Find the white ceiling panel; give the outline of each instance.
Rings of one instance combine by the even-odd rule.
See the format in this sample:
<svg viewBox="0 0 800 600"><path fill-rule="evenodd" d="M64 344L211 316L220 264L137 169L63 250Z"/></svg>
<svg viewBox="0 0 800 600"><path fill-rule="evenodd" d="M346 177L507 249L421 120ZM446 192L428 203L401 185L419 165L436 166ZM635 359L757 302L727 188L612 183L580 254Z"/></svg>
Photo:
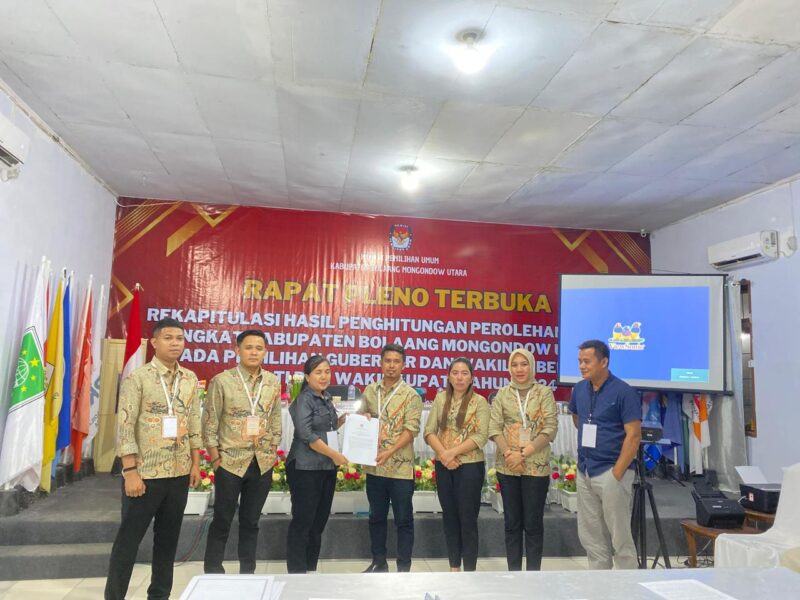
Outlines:
<svg viewBox="0 0 800 600"><path fill-rule="evenodd" d="M509 198L508 202L515 206L540 206L551 205L564 207L568 206L567 196L590 182L597 177L598 173L557 170L547 170L539 173Z"/></svg>
<svg viewBox="0 0 800 600"><path fill-rule="evenodd" d="M348 171L349 157L349 147L341 147L332 145L316 144L311 146L293 142L284 144L284 158L288 183L297 186L330 187L341 189Z"/></svg>
<svg viewBox="0 0 800 600"><path fill-rule="evenodd" d="M16 73L21 80L34 91L38 96L58 118L67 123L102 124L131 127L130 122L118 105L91 62L85 59L53 57L49 56L11 53L5 53L3 59L7 66Z"/></svg>
<svg viewBox="0 0 800 600"><path fill-rule="evenodd" d="M371 153L352 153L349 160L347 176L344 186L346 190L364 190L385 193L398 191L402 172L401 168L405 166L413 166L417 158L412 154L408 155L396 154L379 154Z"/></svg>
<svg viewBox="0 0 800 600"><path fill-rule="evenodd" d="M76 124L71 124L63 134L73 148L91 165L97 165L97 168L107 167L112 170L119 165L124 165L124 172L143 172L163 175L167 174L160 162L140 133L129 129L120 129L104 126Z"/></svg>
<svg viewBox="0 0 800 600"><path fill-rule="evenodd" d="M224 2L213 0L194 0L187 2L180 0L155 0L183 67L192 72L252 79L272 76L272 63L266 2L254 0L239 0Z"/></svg>
<svg viewBox="0 0 800 600"><path fill-rule="evenodd" d="M780 153L785 149L800 142L800 135L796 134L765 132L754 130L749 130L727 141L711 151L693 160L672 172L671 176L678 178L691 179L720 180L727 176L770 156ZM760 183L770 183L768 179Z"/></svg>
<svg viewBox="0 0 800 600"><path fill-rule="evenodd" d="M629 194L622 197L617 204L636 206L649 205L653 206L666 205L676 201L708 185L707 181L679 179L668 176L654 180L649 178L650 183Z"/></svg>
<svg viewBox="0 0 800 600"><path fill-rule="evenodd" d="M179 185L179 180L163 171L161 167L159 172L141 171L124 171L109 167L98 173L120 196L173 200L183 199L184 195Z"/></svg>
<svg viewBox="0 0 800 600"><path fill-rule="evenodd" d="M800 163L800 142L795 144L730 175L727 179L733 181L762 182L769 183L782 180L797 174Z"/></svg>
<svg viewBox="0 0 800 600"><path fill-rule="evenodd" d="M278 89L278 106L281 123L281 134L285 142L296 146L303 144L313 147L317 145L339 146L343 149L349 149L352 143L357 119L359 102L357 98L346 96L312 94L310 90L295 88L291 90Z"/></svg>
<svg viewBox="0 0 800 600"><path fill-rule="evenodd" d="M651 182L651 178L647 176L638 176L615 173L602 173L583 186L568 195L569 203L590 206L599 206L616 203L623 197L643 187Z"/></svg>
<svg viewBox="0 0 800 600"><path fill-rule="evenodd" d="M503 136L486 157L486 162L528 166L546 166L563 150L584 134L586 130L598 121L597 117L564 112L551 111L531 108L526 111Z"/></svg>
<svg viewBox="0 0 800 600"><path fill-rule="evenodd" d="M181 177L187 182L193 182L199 180L208 181L211 175L221 180L227 180L215 146L213 140L209 137L161 133L145 133L145 138L148 142L152 150L170 174Z"/></svg>
<svg viewBox="0 0 800 600"><path fill-rule="evenodd" d="M688 34L658 30L637 26L609 23L603 23L572 57L534 101L534 105L556 109L604 114L637 89L673 58L691 39Z"/></svg>
<svg viewBox="0 0 800 600"><path fill-rule="evenodd" d="M608 14L608 19L613 21L636 24L645 22L658 8L665 0L618 0L616 4Z"/></svg>
<svg viewBox="0 0 800 600"><path fill-rule="evenodd" d="M774 115L795 103L794 99L800 94L800 51L791 51L770 63L754 75L687 119L685 123L689 124L725 127L737 127L744 129Z"/></svg>
<svg viewBox="0 0 800 600"><path fill-rule="evenodd" d="M384 153L388 152L416 156L423 144L441 107L441 102L422 99L391 96L379 94L367 94L361 100L359 108L353 149L354 153L363 154L371 152Z"/></svg>
<svg viewBox="0 0 800 600"><path fill-rule="evenodd" d="M728 200L737 198L752 192L763 186L763 184L747 182L741 182L730 180L722 180L713 182L706 186L688 195L681 199L681 204L690 207L689 215L690 214L708 209L723 203Z"/></svg>
<svg viewBox="0 0 800 600"><path fill-rule="evenodd" d="M289 202L285 205L289 208L309 210L336 211L340 211L341 199L341 188L334 188L319 186L289 185Z"/></svg>
<svg viewBox="0 0 800 600"><path fill-rule="evenodd" d="M484 205L491 202L499 203L505 200L529 181L536 174L536 168L519 166L499 165L488 163L482 163L472 170L460 186L455 195L455 199L467 205Z"/></svg>
<svg viewBox="0 0 800 600"><path fill-rule="evenodd" d="M268 184L259 180L253 179L248 179L244 181L231 180L231 185L234 191L236 202L247 205L265 205L279 207L289 205L288 192L285 182L269 181Z"/></svg>
<svg viewBox="0 0 800 600"><path fill-rule="evenodd" d="M286 174L283 156L283 147L279 144L215 138L214 143L228 178L232 181L244 182L248 181L259 182L263 180L285 182Z"/></svg>
<svg viewBox="0 0 800 600"><path fill-rule="evenodd" d="M479 161L492 149L500 138L524 112L523 107L507 107L456 102L447 102L441 109L420 153L422 157L437 158L446 158ZM465 127L465 122L471 125Z"/></svg>
<svg viewBox="0 0 800 600"><path fill-rule="evenodd" d="M577 170L604 171L625 158L649 142L667 131L668 126L653 123L627 120L607 119L598 123L554 162L556 166Z"/></svg>
<svg viewBox="0 0 800 600"><path fill-rule="evenodd" d="M232 186L228 180L224 179L209 174L206 176L198 176L182 179L179 185L183 197L190 197L200 202L225 204L230 203L234 195L234 191Z"/></svg>
<svg viewBox="0 0 800 600"><path fill-rule="evenodd" d="M616 164L611 170L617 172L635 175L647 175L653 177L658 177L672 171L691 160L708 152L736 134L735 130L704 127L695 127L679 125L673 127L664 134L641 148L622 161Z"/></svg>
<svg viewBox="0 0 800 600"><path fill-rule="evenodd" d="M596 17L604 17L614 6L616 0L499 0L497 5L504 5L537 10L571 14L588 15Z"/></svg>
<svg viewBox="0 0 800 600"><path fill-rule="evenodd" d="M295 83L317 85L328 84L360 87L365 75L375 27L380 8L379 0L341 0L333 3L328 0L306 0L299 2L292 0L273 0L270 4L270 20L273 30L282 29L285 33L283 40L290 35L293 79Z"/></svg>
<svg viewBox="0 0 800 600"><path fill-rule="evenodd" d="M663 25L673 27L683 27L696 30L703 30L713 24L726 12L739 1L737 0L663 0L658 7L647 19L647 24Z"/></svg>
<svg viewBox="0 0 800 600"><path fill-rule="evenodd" d="M128 65L121 63L101 63L97 66L106 84L121 106L139 130L143 131L208 135L209 131L198 109L194 95L180 72Z"/></svg>
<svg viewBox="0 0 800 600"><path fill-rule="evenodd" d="M769 131L800 133L800 102L784 110L772 117L758 124L755 128L760 130Z"/></svg>
<svg viewBox="0 0 800 600"><path fill-rule="evenodd" d="M795 0L742 0L710 30L715 34L765 41L796 44L800 41L800 4Z"/></svg>
<svg viewBox="0 0 800 600"><path fill-rule="evenodd" d="M201 114L211 133L218 137L279 143L281 139L276 93L271 84L263 81L236 79L202 75L190 75L190 84L194 92Z"/></svg>
<svg viewBox="0 0 800 600"><path fill-rule="evenodd" d="M21 2L17 0L0 0L0 14L5 15L0 21L0 49L13 52L43 54L64 57L82 57L86 54L75 42L44 0L28 0Z"/></svg>
<svg viewBox="0 0 800 600"><path fill-rule="evenodd" d="M760 45L702 37L692 43L679 54L666 66L612 111L612 115L634 118L647 118L668 123L676 123L700 109L740 83L786 51L783 47Z"/></svg>
<svg viewBox="0 0 800 600"><path fill-rule="evenodd" d="M152 2L137 0L117 0L110 2L103 0L83 0L79 2L68 0L48 0L48 4L79 46L93 58L108 61L121 62L135 66L173 68L177 66L176 54L156 7Z"/></svg>

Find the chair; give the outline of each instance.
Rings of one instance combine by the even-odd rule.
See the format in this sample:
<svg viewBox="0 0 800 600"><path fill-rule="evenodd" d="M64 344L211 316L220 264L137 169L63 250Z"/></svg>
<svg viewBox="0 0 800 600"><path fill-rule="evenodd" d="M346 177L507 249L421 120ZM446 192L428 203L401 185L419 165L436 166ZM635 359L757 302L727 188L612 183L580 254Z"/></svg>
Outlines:
<svg viewBox="0 0 800 600"><path fill-rule="evenodd" d="M714 556L715 567L727 568L746 567L775 567L780 566L784 555L800 545L800 519L797 514L797 508L800 503L800 462L785 470L778 506L773 526L766 532L754 535L724 534L719 535L716 542Z"/></svg>

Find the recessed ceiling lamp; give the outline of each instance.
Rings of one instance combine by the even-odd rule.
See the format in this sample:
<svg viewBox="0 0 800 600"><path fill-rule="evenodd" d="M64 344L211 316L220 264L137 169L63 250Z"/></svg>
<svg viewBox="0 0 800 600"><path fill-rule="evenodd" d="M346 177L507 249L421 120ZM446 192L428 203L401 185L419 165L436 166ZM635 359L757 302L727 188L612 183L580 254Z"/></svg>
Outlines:
<svg viewBox="0 0 800 600"><path fill-rule="evenodd" d="M410 165L400 167L401 175L400 183L403 189L408 192L413 192L417 190L419 186L419 172L416 166Z"/></svg>
<svg viewBox="0 0 800 600"><path fill-rule="evenodd" d="M466 74L473 74L478 72L486 66L489 58L494 51L494 47L483 44L477 44L483 37L482 31L475 29L469 29L461 32L456 35L456 44L452 46L448 47L447 51L457 68L462 72Z"/></svg>

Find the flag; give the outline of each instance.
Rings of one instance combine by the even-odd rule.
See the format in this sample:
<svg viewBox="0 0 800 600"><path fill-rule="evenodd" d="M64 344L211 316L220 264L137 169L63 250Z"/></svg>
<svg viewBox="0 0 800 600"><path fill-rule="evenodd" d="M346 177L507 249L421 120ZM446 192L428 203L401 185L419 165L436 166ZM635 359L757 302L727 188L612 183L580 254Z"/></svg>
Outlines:
<svg viewBox="0 0 800 600"><path fill-rule="evenodd" d="M104 292L104 286L101 284L97 309L96 318L94 321L97 325L92 329L91 356L91 381L90 410L89 431L84 446L85 453L89 450L90 444L97 432L98 428L99 401L100 393L101 346L101 337L100 332L103 329L98 330L103 314Z"/></svg>
<svg viewBox="0 0 800 600"><path fill-rule="evenodd" d="M72 383L71 342L72 335L71 322L71 282L72 276L70 275L67 280L63 300L63 360L64 368L63 385L61 405L59 413L56 443L56 450L60 451L70 445L71 431L71 387Z"/></svg>
<svg viewBox="0 0 800 600"><path fill-rule="evenodd" d="M708 414L711 409L711 399L705 394L684 394L683 403L683 411L691 422L689 430L689 470L698 474L703 474L703 450L711 445L710 434L708 422Z"/></svg>
<svg viewBox="0 0 800 600"><path fill-rule="evenodd" d="M140 292L138 286L134 289L128 324L125 351L124 365L120 380L126 379L134 370L144 365L143 354L139 351L141 346L142 332L140 313Z"/></svg>
<svg viewBox="0 0 800 600"><path fill-rule="evenodd" d="M49 492L51 483L50 468L56 453L56 441L63 388L64 373L63 350L64 331L63 324L63 290L64 282L63 277L57 287L47 340L46 355L46 387L44 411L44 425L42 471L43 475L39 486L45 491Z"/></svg>
<svg viewBox="0 0 800 600"><path fill-rule="evenodd" d="M43 429L45 374L44 345L46 326L45 270L44 260L37 273L21 342L3 441L0 457L0 486L7 484L12 486L20 484L28 491L35 491L40 481L43 445Z"/></svg>
<svg viewBox="0 0 800 600"><path fill-rule="evenodd" d="M82 455L82 445L89 432L90 410L90 400L92 381L92 294L91 286L92 279L90 279L82 309L76 348L76 359L73 365L73 371L71 429L71 443L74 473L81 469Z"/></svg>

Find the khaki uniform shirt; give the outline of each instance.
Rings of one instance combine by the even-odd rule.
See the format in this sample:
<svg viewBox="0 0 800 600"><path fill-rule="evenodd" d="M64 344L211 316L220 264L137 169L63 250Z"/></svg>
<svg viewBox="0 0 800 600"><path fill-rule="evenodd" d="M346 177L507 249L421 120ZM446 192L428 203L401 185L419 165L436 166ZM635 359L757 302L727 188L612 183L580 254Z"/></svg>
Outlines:
<svg viewBox="0 0 800 600"><path fill-rule="evenodd" d="M436 434L446 450L457 446L468 439L472 439L478 447L458 457L462 464L481 462L485 460L483 448L488 440L489 416L489 407L485 398L473 391L465 416L463 427L459 429L456 424L456 420L461 403L454 398L447 419L447 428L444 432L439 430L439 426L446 399L446 392L442 391L435 397L424 432L426 437L430 434Z"/></svg>
<svg viewBox="0 0 800 600"><path fill-rule="evenodd" d="M178 365L173 375L156 357L151 362L137 369L122 382L120 393L117 420L117 456L136 455L138 471L143 479L167 478L188 475L192 464L191 450L202 448L200 413L200 402L197 395L197 378L193 372ZM162 383L162 377L168 393L172 394L175 377L179 378L176 396L173 400L173 412L177 419L177 438L163 438L163 422L170 412Z"/></svg>
<svg viewBox="0 0 800 600"><path fill-rule="evenodd" d="M272 468L276 458L275 448L280 444L282 432L280 390L280 383L275 375L262 369L257 376L253 376L236 366L217 375L210 382L203 417L203 435L206 448L218 448L221 460L219 466L242 478L255 456L262 474ZM248 385L250 396L255 400L261 380L263 382L254 413L259 419L259 435L247 437L246 430L247 417L251 415L251 405L241 378Z"/></svg>
<svg viewBox="0 0 800 600"><path fill-rule="evenodd" d="M372 383L365 388L362 397L363 404L359 412L364 413L369 412L373 418L380 418L379 447L375 454L394 445L404 430L412 433L412 441L396 452L381 466L364 466L365 473L383 477L401 479L414 479L414 455L413 440L419 432L422 407L422 400L415 390L401 379L391 388L384 393L383 381ZM379 397L381 401L380 407L382 411L379 416Z"/></svg>
<svg viewBox="0 0 800 600"><path fill-rule="evenodd" d="M531 432L530 438L532 442L539 434L545 434L552 442L555 438L558 426L556 405L552 390L547 386L534 383L525 410L525 399L527 392L520 394L518 403L516 390L510 386L505 386L498 391L492 403L489 437L493 438L498 435L503 435L512 450L520 450L520 430L522 426L522 416L520 412L520 403L523 406ZM503 455L498 448L495 466L498 472L507 475L550 476L550 444L541 450L525 459L523 472L516 472L506 467Z"/></svg>

